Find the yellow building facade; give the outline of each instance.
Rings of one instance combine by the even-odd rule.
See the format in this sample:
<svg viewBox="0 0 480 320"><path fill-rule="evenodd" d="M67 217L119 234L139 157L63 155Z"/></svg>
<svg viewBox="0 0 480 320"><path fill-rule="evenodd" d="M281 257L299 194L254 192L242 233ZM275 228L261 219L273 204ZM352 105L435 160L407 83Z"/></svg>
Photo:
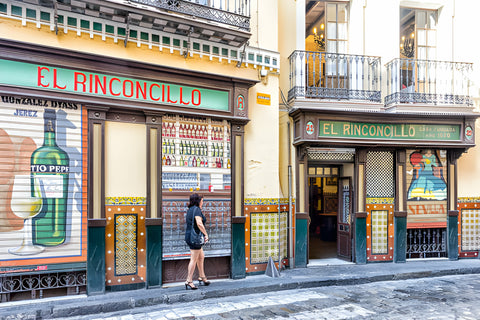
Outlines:
<svg viewBox="0 0 480 320"><path fill-rule="evenodd" d="M280 63L276 14L267 20L261 18L268 12L277 12L277 1L110 1L7 1L0 2L1 118L3 182L0 226L2 301L41 296L51 288L62 294L89 293L156 287L183 280L186 276L189 251L184 241L186 208L190 194L199 193L205 197L204 211L211 240L205 247L207 277L212 278L241 278L259 266L265 267L269 255L278 254L279 206L287 207L278 186L278 94ZM253 253L247 235L255 238ZM252 220L257 224L253 229L245 225ZM43 279L53 279L47 285Z"/></svg>

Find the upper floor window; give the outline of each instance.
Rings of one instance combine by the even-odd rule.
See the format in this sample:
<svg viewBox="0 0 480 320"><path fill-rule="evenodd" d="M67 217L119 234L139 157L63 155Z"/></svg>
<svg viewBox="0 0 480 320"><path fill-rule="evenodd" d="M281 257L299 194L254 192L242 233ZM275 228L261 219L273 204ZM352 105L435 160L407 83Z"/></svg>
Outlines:
<svg viewBox="0 0 480 320"><path fill-rule="evenodd" d="M333 53L347 53L348 37L348 4L344 2L337 2L319 1L307 0L306 5L306 51L317 51Z"/></svg>
<svg viewBox="0 0 480 320"><path fill-rule="evenodd" d="M423 60L436 60L436 45L437 11L413 9L407 8L400 8L400 57L405 58L409 58Z"/></svg>

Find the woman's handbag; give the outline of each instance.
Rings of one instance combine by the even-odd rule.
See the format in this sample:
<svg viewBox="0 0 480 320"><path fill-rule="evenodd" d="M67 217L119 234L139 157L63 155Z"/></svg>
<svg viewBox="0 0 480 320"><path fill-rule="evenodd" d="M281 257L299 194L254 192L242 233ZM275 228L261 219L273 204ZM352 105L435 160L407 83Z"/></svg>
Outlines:
<svg viewBox="0 0 480 320"><path fill-rule="evenodd" d="M191 232L190 235L190 240L191 244L197 246L202 245L205 243L204 236L202 232L198 232L198 234L195 230L195 226L192 226Z"/></svg>

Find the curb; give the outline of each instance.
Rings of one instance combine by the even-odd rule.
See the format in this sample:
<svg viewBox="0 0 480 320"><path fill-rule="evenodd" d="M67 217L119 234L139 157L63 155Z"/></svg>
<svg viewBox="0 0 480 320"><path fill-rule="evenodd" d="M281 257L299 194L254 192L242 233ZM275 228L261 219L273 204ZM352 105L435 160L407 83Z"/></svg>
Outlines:
<svg viewBox="0 0 480 320"><path fill-rule="evenodd" d="M111 294L107 296L90 296L61 300L50 300L43 303L39 301L32 303L19 304L15 306L9 306L0 311L0 320L29 319L50 319L80 316L86 316L96 314L118 312L153 306L170 305L214 298L244 295L254 293L264 293L283 290L298 289L304 289L329 286L342 286L362 284L385 281L393 281L455 275L475 274L480 273L480 266L477 267L453 268L441 270L429 270L409 271L394 273L388 273L359 276L346 275L334 277L320 276L320 279L312 280L310 276L299 281L288 277L270 278L262 281L248 282L237 280L230 282L218 282L219 286L210 287L195 291L182 292L177 287L152 289L150 290L144 289ZM273 284L269 281L279 281ZM172 292L161 292L165 290ZM137 297L130 296L135 294Z"/></svg>

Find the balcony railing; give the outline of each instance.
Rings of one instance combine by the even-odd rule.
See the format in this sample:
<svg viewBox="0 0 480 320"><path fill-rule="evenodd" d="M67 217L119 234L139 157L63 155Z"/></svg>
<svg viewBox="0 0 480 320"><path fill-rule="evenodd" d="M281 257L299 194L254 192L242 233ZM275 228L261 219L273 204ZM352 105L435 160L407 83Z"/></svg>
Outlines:
<svg viewBox="0 0 480 320"><path fill-rule="evenodd" d="M237 27L246 31L250 31L250 0L129 0L133 3L138 3L154 7L160 9L165 9L176 12L225 24Z"/></svg>
<svg viewBox="0 0 480 320"><path fill-rule="evenodd" d="M407 59L395 59L386 65L387 69L387 95L385 99L385 105L413 103L439 105L465 105L469 106L473 105L469 90L472 67L472 63L462 63L439 61Z"/></svg>
<svg viewBox="0 0 480 320"><path fill-rule="evenodd" d="M349 100L363 100L375 102L381 102L381 66L379 57L306 51L295 51L289 56L290 64L290 87L288 95L288 99L302 97L307 98Z"/></svg>

